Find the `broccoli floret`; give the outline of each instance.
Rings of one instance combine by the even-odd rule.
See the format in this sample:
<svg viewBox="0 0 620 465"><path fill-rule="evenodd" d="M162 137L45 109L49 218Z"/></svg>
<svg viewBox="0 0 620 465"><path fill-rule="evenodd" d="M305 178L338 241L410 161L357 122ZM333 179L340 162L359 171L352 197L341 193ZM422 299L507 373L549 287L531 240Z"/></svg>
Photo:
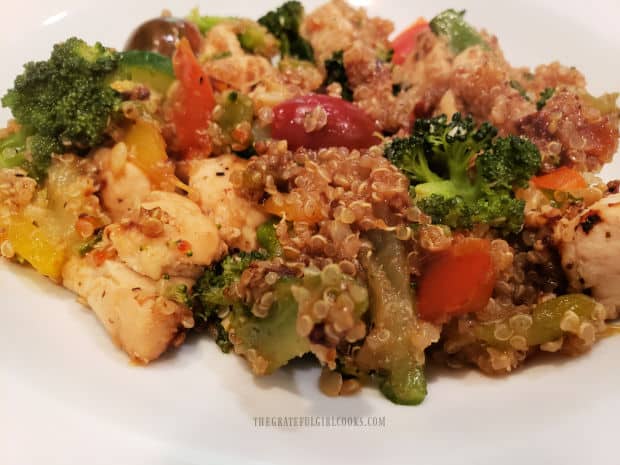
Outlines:
<svg viewBox="0 0 620 465"><path fill-rule="evenodd" d="M292 56L302 60L314 61L314 54L312 46L300 35L300 26L304 13L304 9L301 3L297 1L288 1L273 11L269 12L257 21L263 26L280 41L280 51L283 56Z"/></svg>
<svg viewBox="0 0 620 465"><path fill-rule="evenodd" d="M385 148L385 155L389 160L393 164L410 177L411 180L420 183L441 182L442 178L431 170L428 164L424 148L424 140L414 135L408 138L396 138Z"/></svg>
<svg viewBox="0 0 620 465"><path fill-rule="evenodd" d="M45 179L48 170L51 164L51 155L54 153L60 153L63 151L61 145L55 137L40 134L36 134L27 140L26 153L30 155L30 159L26 161L24 167L27 171L29 175L40 183Z"/></svg>
<svg viewBox="0 0 620 465"><path fill-rule="evenodd" d="M268 374L294 358L309 351L309 341L297 335L296 326L298 306L290 288L298 283L299 279L281 278L275 284L272 290L274 299L266 317L260 318L251 313L251 303L246 302L237 291L236 287L244 271L255 261L268 259L281 254L281 248L272 223L266 223L257 230L257 237L262 249L251 253L241 252L228 256L219 263L208 268L193 288L192 300L195 316L204 321L211 321L215 326L216 343L224 351L228 351L233 343L237 353L245 355L256 374ZM216 316L226 315L224 320L219 320Z"/></svg>
<svg viewBox="0 0 620 465"><path fill-rule="evenodd" d="M470 25L464 20L465 11L457 11L453 9L448 9L435 16L430 22L430 28L435 35L446 37L453 53L458 54L471 46L480 45L486 49L490 48L481 35Z"/></svg>
<svg viewBox="0 0 620 465"><path fill-rule="evenodd" d="M516 187L526 187L530 178L540 169L540 155L535 145L527 139L511 135L504 138L497 138L489 149L481 156L476 159L476 168L478 172L487 182L490 187L500 186L509 189Z"/></svg>
<svg viewBox="0 0 620 465"><path fill-rule="evenodd" d="M233 292L233 284L237 283L245 269L249 266L252 261L259 260L266 258L261 252L248 253L240 252L239 253L227 256L220 262L206 268L204 273L197 281L192 290L192 305L195 315L203 321L207 321L219 311L242 305L238 297Z"/></svg>
<svg viewBox="0 0 620 465"><path fill-rule="evenodd" d="M540 155L535 145L525 139L513 136L496 139L497 129L486 122L477 127L470 116L464 118L457 112L449 123L444 114L436 118L416 120L412 136L393 140L385 149L385 156L410 178L416 204L436 222L457 229L468 229L477 224L487 224L505 233L516 232L522 228L524 203L514 197L513 188L524 186L540 167Z"/></svg>
<svg viewBox="0 0 620 465"><path fill-rule="evenodd" d="M15 79L14 87L8 91L2 99L2 105L9 108L20 125L35 136L30 140L33 169L37 176L44 175L52 153L68 151L82 152L101 143L112 116L118 111L121 101L121 96L106 83L106 77L118 67L119 54L104 47L99 43L92 46L77 38L72 38L54 46L51 56L47 61L31 62L25 65L23 73Z"/></svg>
<svg viewBox="0 0 620 465"><path fill-rule="evenodd" d="M238 252L227 256L219 262L206 268L203 274L197 281L192 290L192 306L197 317L205 322L220 311L236 307L243 306L238 295L234 291L234 287L241 277L242 273L249 267L252 262L280 256L282 252L276 233L274 224L268 221L257 228L257 240L261 248L260 250L251 252Z"/></svg>
<svg viewBox="0 0 620 465"><path fill-rule="evenodd" d="M324 82L324 86L328 86L329 84L336 83L340 84L342 89L342 99L349 101L353 101L353 93L350 87L343 61L343 51L340 50L333 53L332 57L326 60L325 61L326 78Z"/></svg>

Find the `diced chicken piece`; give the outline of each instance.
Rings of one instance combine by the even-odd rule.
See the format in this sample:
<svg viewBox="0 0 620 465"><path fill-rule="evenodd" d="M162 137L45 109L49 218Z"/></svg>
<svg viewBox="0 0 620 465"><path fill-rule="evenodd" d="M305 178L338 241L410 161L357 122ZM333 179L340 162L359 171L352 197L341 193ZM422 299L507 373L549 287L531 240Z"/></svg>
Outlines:
<svg viewBox="0 0 620 465"><path fill-rule="evenodd" d="M111 225L106 228L106 234L117 253L120 260L136 272L155 280L159 279L165 274L187 277L198 277L203 267L219 259L227 250L219 235L215 222L203 214L199 206L187 198L175 193L155 191L145 197L136 220Z"/></svg>
<svg viewBox="0 0 620 465"><path fill-rule="evenodd" d="M615 316L620 308L620 261L616 259L620 254L620 194L614 194L595 203L579 216L567 222L560 223L556 229L555 233L562 259L562 264L572 287L579 291L591 292L593 297L606 306L611 313L610 317Z"/></svg>
<svg viewBox="0 0 620 465"><path fill-rule="evenodd" d="M231 56L209 61L204 64L204 68L210 78L221 82L231 87L244 93L248 93L255 85L264 80L273 79L275 72L270 62L265 57L250 55L243 55L241 56Z"/></svg>
<svg viewBox="0 0 620 465"><path fill-rule="evenodd" d="M232 56L243 56L245 53L242 48L235 32L231 24L223 23L225 24L219 24L210 29L203 43L200 53L201 58L209 59L216 58L224 54L229 54Z"/></svg>
<svg viewBox="0 0 620 465"><path fill-rule="evenodd" d="M105 261L101 266L96 266L89 257L83 258L74 257L65 264L63 271L63 284L82 298L94 312L116 344L135 360L147 363L159 357L175 339L182 327L193 327L193 319L191 311L184 306L163 296L169 286L185 285L191 286L192 282L188 280L175 279L159 282L154 281L136 273L120 262L112 260Z"/></svg>
<svg viewBox="0 0 620 465"><path fill-rule="evenodd" d="M302 94L303 93L301 89L291 85L286 84L283 79L275 79L268 80L257 85L253 91L249 95L253 102L256 113L261 109L266 107L271 108L287 100Z"/></svg>
<svg viewBox="0 0 620 465"><path fill-rule="evenodd" d="M100 170L101 190L101 199L104 208L109 214L113 222L117 222L125 218L133 218L139 213L142 200L150 193L153 187L147 175L134 164L128 161L127 146L123 143L119 143L111 149L105 148L98 150L95 156L95 160Z"/></svg>
<svg viewBox="0 0 620 465"><path fill-rule="evenodd" d="M219 227L220 234L224 241L231 247L246 251L254 250L257 246L256 237L256 230L258 226L267 220L267 216L253 204L236 193L230 180L231 175L234 171L244 169L247 164L246 160L233 155L224 155L219 157L195 161L190 170L190 186L198 192L200 206L205 213L210 216Z"/></svg>

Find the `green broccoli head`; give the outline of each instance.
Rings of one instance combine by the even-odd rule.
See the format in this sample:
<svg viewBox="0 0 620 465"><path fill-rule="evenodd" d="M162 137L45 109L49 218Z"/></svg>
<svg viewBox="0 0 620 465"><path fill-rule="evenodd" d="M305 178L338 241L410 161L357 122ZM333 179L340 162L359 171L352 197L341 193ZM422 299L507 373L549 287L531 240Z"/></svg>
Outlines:
<svg viewBox="0 0 620 465"><path fill-rule="evenodd" d="M424 140L416 135L406 138L396 138L386 147L384 153L390 162L399 168L414 182L419 183L430 183L443 181L441 177L433 172L429 166L426 153L424 147Z"/></svg>
<svg viewBox="0 0 620 465"><path fill-rule="evenodd" d="M280 41L280 50L283 55L288 55L303 60L314 61L314 54L312 46L300 35L300 27L304 13L304 9L301 3L297 1L288 1L273 11L269 12L257 21L263 26Z"/></svg>
<svg viewBox="0 0 620 465"><path fill-rule="evenodd" d="M260 318L251 313L252 304L239 294L237 286L241 279L243 273L253 262L267 260L281 255L281 246L278 241L273 223L267 222L258 228L257 237L261 250L249 253L240 252L227 256L220 262L207 268L193 287L191 301L195 316L199 319L212 324L215 329L216 342L223 351L228 351L232 345L237 353L245 356L256 374L267 374L284 365L290 360L305 353L310 349L308 339L297 334L296 326L298 307L291 288L299 283L298 279L282 277L267 291L273 295L273 301L266 317Z"/></svg>
<svg viewBox="0 0 620 465"><path fill-rule="evenodd" d="M455 113L450 122L444 114L434 118L416 120L413 130L414 135L424 141L424 152L432 154L433 167L438 169L440 173L447 173L450 179L462 193L470 187L470 180L467 172L477 154L490 147L493 139L497 134L497 129L486 122L477 127L471 116L462 117L460 113Z"/></svg>
<svg viewBox="0 0 620 465"><path fill-rule="evenodd" d="M527 186L528 180L540 170L541 160L540 155L536 146L526 138L511 135L504 138L497 138L492 146L476 159L476 169L479 175L486 181L489 186L499 186L509 189Z"/></svg>
<svg viewBox="0 0 620 465"><path fill-rule="evenodd" d="M504 233L518 232L522 227L524 203L514 197L513 188L524 186L540 167L540 155L535 145L523 138L511 136L505 138L497 137L497 129L487 122L477 126L470 116L464 117L457 113L450 122L444 115L435 118L416 120L412 136L393 140L385 149L385 156L410 178L416 204L437 223L457 229L469 229L477 224L487 224Z"/></svg>
<svg viewBox="0 0 620 465"><path fill-rule="evenodd" d="M206 268L203 274L197 281L193 288L191 298L195 315L203 321L207 321L221 310L228 309L241 305L239 297L235 295L233 285L238 282L243 272L253 261L267 258L262 252L254 252L248 253L240 252L226 257L221 261Z"/></svg>
<svg viewBox="0 0 620 465"><path fill-rule="evenodd" d="M197 317L206 322L219 311L236 307L243 306L239 296L235 292L235 286L239 281L243 272L254 262L280 256L282 252L281 246L277 237L274 222L268 221L257 228L257 240L261 250L250 252L238 252L227 256L219 262L205 268L204 272L194 285L191 295L192 306Z"/></svg>
<svg viewBox="0 0 620 465"><path fill-rule="evenodd" d="M104 47L98 43L92 46L77 38L71 38L54 46L51 56L47 61L31 62L25 65L24 72L15 79L14 87L8 91L2 99L2 105L9 108L20 125L28 128L35 134L54 142L54 151L74 150L79 151L88 149L101 143L112 116L119 108L121 101L121 96L106 83L106 78L118 66L119 54Z"/></svg>
<svg viewBox="0 0 620 465"><path fill-rule="evenodd" d="M25 168L29 175L40 183L46 178L47 172L51 164L51 153L62 153L62 147L58 140L51 136L40 134L35 134L27 139L26 150L30 155L23 167Z"/></svg>

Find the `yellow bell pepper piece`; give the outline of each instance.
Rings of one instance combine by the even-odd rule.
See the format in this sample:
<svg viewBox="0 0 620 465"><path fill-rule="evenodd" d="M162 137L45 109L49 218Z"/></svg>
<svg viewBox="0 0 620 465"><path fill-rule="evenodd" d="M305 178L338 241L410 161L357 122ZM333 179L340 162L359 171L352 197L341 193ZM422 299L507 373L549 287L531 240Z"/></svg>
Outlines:
<svg viewBox="0 0 620 465"><path fill-rule="evenodd" d="M150 177L154 176L158 177L164 164L167 160L166 145L164 140L157 127L153 124L143 120L137 120L125 135L124 141L128 148L132 162L134 163Z"/></svg>
<svg viewBox="0 0 620 465"><path fill-rule="evenodd" d="M187 186L177 179L173 172L174 168L166 163L168 159L165 141L158 128L153 124L144 120L137 120L125 135L124 141L127 146L130 156L130 160L137 166L154 182L159 184L167 180L177 187L187 190Z"/></svg>
<svg viewBox="0 0 620 465"><path fill-rule="evenodd" d="M11 217L8 230L8 238L16 253L31 264L38 272L57 281L60 280L62 268L65 260L65 248L54 243L44 230L36 225L30 220L20 215Z"/></svg>

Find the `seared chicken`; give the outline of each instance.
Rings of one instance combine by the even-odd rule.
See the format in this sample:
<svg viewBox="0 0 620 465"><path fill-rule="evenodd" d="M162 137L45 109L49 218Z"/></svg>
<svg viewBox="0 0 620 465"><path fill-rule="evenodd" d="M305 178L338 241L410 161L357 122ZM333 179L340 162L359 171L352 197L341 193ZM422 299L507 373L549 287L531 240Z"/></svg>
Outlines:
<svg viewBox="0 0 620 465"><path fill-rule="evenodd" d="M116 260L108 260L99 266L89 257L83 258L73 257L65 265L63 271L63 285L80 296L95 313L115 342L134 359L147 363L159 357L179 333L180 328L193 326L192 312L186 307L165 297L167 287L183 284L191 285L191 280L171 279L158 282L140 275Z"/></svg>
<svg viewBox="0 0 620 465"><path fill-rule="evenodd" d="M615 317L620 306L620 249L620 194L615 194L598 201L577 217L568 222L560 223L556 229L556 238L562 258L562 264L570 281L571 286L576 290L591 292L593 297L605 305L611 313L610 318Z"/></svg>
<svg viewBox="0 0 620 465"><path fill-rule="evenodd" d="M134 271L155 280L161 279L164 274L193 278L199 275L203 267L219 259L226 251L226 247L220 238L215 222L203 214L198 205L187 198L175 193L155 191L146 196L141 205L137 218L133 221L110 225L106 229L106 234L109 238L121 261Z"/></svg>
<svg viewBox="0 0 620 465"><path fill-rule="evenodd" d="M190 170L190 187L196 190L200 196L198 202L204 213L211 217L219 229L220 237L231 247L246 251L251 251L257 247L256 234L256 228L267 220L267 216L258 209L256 205L241 197L236 193L230 180L230 176L234 171L244 169L248 162L234 155L224 155L216 158L195 161Z"/></svg>
<svg viewBox="0 0 620 465"><path fill-rule="evenodd" d="M103 206L113 221L117 222L124 218L129 218L139 214L141 201L154 189L147 175L134 164L127 160L127 149L124 143L119 143L111 149L104 148L97 151L95 159L100 171L100 178L102 186L100 193Z"/></svg>

